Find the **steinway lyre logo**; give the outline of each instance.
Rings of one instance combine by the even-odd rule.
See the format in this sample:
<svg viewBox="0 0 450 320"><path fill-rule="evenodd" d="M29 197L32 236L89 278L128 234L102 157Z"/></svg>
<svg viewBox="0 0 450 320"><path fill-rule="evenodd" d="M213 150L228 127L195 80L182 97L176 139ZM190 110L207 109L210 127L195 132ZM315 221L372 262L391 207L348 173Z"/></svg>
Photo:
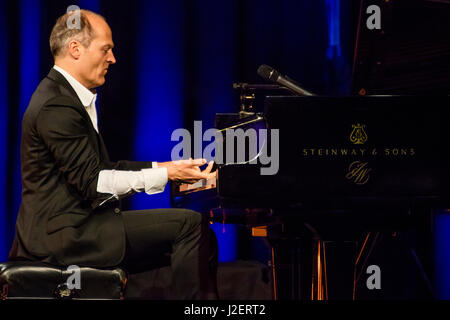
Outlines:
<svg viewBox="0 0 450 320"><path fill-rule="evenodd" d="M359 124L353 125L352 126L353 129L350 135L350 141L354 144L364 144L368 139L367 133L366 133L364 129L367 126Z"/></svg>
<svg viewBox="0 0 450 320"><path fill-rule="evenodd" d="M367 183L369 179L369 174L372 169L368 167L368 162L359 161L355 161L350 164L348 169L348 173L346 174L346 178L353 181L356 185L363 185ZM367 142L368 138L366 131L364 129L366 126L362 124L358 123L352 125L353 130L350 135L350 140L353 144L357 145L361 145Z"/></svg>

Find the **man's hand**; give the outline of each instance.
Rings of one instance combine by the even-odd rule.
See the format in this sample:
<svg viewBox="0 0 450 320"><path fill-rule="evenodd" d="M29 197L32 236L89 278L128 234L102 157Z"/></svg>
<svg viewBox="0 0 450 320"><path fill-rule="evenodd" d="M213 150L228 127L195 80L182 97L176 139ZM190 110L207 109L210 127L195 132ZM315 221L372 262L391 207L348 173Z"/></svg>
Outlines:
<svg viewBox="0 0 450 320"><path fill-rule="evenodd" d="M159 167L167 167L168 179L172 181L188 183L194 183L202 179L208 179L216 177L216 172L211 173L214 162L210 160L210 162L205 170L201 171L199 167L207 163L205 159L190 159L188 160L180 160L167 162L157 163Z"/></svg>

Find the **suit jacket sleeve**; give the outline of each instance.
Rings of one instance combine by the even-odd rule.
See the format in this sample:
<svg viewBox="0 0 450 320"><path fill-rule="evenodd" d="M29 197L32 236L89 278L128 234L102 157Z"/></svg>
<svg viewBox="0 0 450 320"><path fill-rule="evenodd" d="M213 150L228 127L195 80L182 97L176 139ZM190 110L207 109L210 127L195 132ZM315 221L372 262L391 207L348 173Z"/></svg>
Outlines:
<svg viewBox="0 0 450 320"><path fill-rule="evenodd" d="M113 162L109 162L109 166L107 166L111 169L119 170L132 171L137 171L148 168L152 168L152 162L138 161L119 160L121 161Z"/></svg>

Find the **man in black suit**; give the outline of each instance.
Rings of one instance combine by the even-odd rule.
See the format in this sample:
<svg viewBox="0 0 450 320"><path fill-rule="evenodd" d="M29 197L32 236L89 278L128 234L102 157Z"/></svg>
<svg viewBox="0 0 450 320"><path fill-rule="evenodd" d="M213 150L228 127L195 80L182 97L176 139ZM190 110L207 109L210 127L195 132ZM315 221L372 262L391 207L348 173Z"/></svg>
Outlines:
<svg viewBox="0 0 450 320"><path fill-rule="evenodd" d="M217 299L216 277L217 267L217 242L212 231L203 220L200 214L189 210L173 209L131 211L121 211L119 198L138 192L155 193L163 191L168 180L193 182L215 176L211 173L212 163L202 172L199 168L207 162L203 159L157 163L127 161L111 162L97 127L97 116L95 106L95 88L104 84L108 67L116 62L112 50L114 45L110 28L102 16L89 11L79 10L65 14L57 20L50 37L50 47L55 60L55 66L38 86L23 117L21 149L22 201L16 224L16 234L10 254L10 260L29 259L64 266L75 264L81 266L102 267L123 266L130 271L141 271L163 262L165 257L170 257L175 297L185 299Z"/></svg>

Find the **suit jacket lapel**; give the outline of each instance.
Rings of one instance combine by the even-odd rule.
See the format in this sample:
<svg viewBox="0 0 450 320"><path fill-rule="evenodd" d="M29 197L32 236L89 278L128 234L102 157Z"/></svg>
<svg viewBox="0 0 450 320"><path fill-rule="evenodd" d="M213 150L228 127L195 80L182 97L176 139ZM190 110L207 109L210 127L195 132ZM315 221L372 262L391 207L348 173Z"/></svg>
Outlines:
<svg viewBox="0 0 450 320"><path fill-rule="evenodd" d="M83 106L81 101L73 88L64 76L60 73L54 69L52 68L49 72L47 76L50 79L56 82L65 88L67 91L66 93L76 102L76 106L82 111L83 115L89 116L84 106Z"/></svg>
<svg viewBox="0 0 450 320"><path fill-rule="evenodd" d="M108 154L107 156L106 148L101 137L97 132L92 124L90 117L78 96L73 88L64 76L56 70L52 68L48 74L47 77L61 85L66 91L65 93L72 98L75 103L75 105L79 110L85 119L87 123L87 125L91 127L91 132L95 133L91 136L91 140L94 142L96 149L101 157L108 160Z"/></svg>

